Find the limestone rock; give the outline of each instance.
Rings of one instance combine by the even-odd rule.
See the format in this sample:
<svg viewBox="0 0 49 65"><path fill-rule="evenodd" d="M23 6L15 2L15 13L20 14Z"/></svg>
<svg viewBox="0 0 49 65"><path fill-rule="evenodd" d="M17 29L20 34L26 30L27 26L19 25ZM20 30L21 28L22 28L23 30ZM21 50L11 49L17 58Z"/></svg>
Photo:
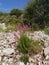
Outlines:
<svg viewBox="0 0 49 65"><path fill-rule="evenodd" d="M5 55L9 55L13 53L14 53L14 49L10 48L6 48L4 49L3 50L3 54Z"/></svg>
<svg viewBox="0 0 49 65"><path fill-rule="evenodd" d="M44 50L45 55L48 55L49 53L49 47L46 47Z"/></svg>

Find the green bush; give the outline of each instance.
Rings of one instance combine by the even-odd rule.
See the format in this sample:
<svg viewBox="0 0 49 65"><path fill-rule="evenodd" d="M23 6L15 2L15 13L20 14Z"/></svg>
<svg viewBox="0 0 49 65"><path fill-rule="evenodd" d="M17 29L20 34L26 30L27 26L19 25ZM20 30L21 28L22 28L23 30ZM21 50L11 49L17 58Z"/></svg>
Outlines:
<svg viewBox="0 0 49 65"><path fill-rule="evenodd" d="M12 9L10 13L10 15L14 15L18 17L21 16L21 15L23 11L18 9Z"/></svg>
<svg viewBox="0 0 49 65"><path fill-rule="evenodd" d="M36 30L34 31L39 30L39 28L37 24L33 23L32 26L33 30Z"/></svg>
<svg viewBox="0 0 49 65"><path fill-rule="evenodd" d="M28 51L31 45L31 41L27 36L23 35L24 36L21 36L20 40L18 42L18 46L17 46L19 51L26 54L27 52L28 54Z"/></svg>
<svg viewBox="0 0 49 65"><path fill-rule="evenodd" d="M45 34L49 35L49 28L45 28L45 30L44 28Z"/></svg>
<svg viewBox="0 0 49 65"><path fill-rule="evenodd" d="M18 50L24 54L30 54L28 55L32 54L36 54L40 52L41 52L42 48L44 47L44 43L41 41L33 41L29 39L26 35L23 35L18 42L18 47L17 45Z"/></svg>
<svg viewBox="0 0 49 65"><path fill-rule="evenodd" d="M49 0L29 0L29 1L24 11L24 18L28 19L28 21L29 19L32 24L33 24L35 21L36 25L37 23L40 29L44 29L45 27L45 25L46 27L48 23L49 25L49 7L48 9L49 4ZM32 19L32 23L31 21ZM33 20L34 20L34 21L33 22ZM30 26L31 26L31 25L30 24Z"/></svg>

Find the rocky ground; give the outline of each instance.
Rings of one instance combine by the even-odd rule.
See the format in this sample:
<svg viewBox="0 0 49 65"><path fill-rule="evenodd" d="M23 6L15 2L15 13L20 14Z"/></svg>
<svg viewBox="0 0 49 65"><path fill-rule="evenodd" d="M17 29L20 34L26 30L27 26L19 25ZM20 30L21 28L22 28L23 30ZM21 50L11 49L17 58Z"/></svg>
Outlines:
<svg viewBox="0 0 49 65"><path fill-rule="evenodd" d="M22 63L19 58L23 55L22 54L21 55L17 49L16 50L17 45L17 41L20 37L20 32L18 31L16 32L8 32L10 33L2 32L0 34L0 65L25 65L23 61ZM49 65L49 36L43 33L45 32L42 31L36 31L33 33L27 32L27 35L30 39L35 40L40 40L44 41L45 45L45 48L42 50L44 50L45 58L43 56L43 51L40 53L34 56L30 56L29 59L29 63L28 61L27 65Z"/></svg>

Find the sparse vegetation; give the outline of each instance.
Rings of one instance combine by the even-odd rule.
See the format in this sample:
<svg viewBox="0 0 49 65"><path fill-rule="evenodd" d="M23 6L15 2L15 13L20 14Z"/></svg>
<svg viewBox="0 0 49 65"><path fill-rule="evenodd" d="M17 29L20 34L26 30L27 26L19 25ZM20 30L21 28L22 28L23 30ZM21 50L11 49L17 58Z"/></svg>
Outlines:
<svg viewBox="0 0 49 65"><path fill-rule="evenodd" d="M4 31L1 27L0 30L0 32L3 32Z"/></svg>
<svg viewBox="0 0 49 65"><path fill-rule="evenodd" d="M23 63L24 62L25 65L27 65L27 62L29 62L29 58L28 55L23 55L25 56L20 57L20 59Z"/></svg>
<svg viewBox="0 0 49 65"><path fill-rule="evenodd" d="M28 51L31 45L31 41L27 36L23 35L18 42L18 50L23 53L25 54L29 52Z"/></svg>
<svg viewBox="0 0 49 65"><path fill-rule="evenodd" d="M41 52L42 48L44 47L44 43L41 41L34 41L30 40L27 36L23 35L20 39L18 43L18 50L24 54L33 54L31 53L36 54L40 52Z"/></svg>

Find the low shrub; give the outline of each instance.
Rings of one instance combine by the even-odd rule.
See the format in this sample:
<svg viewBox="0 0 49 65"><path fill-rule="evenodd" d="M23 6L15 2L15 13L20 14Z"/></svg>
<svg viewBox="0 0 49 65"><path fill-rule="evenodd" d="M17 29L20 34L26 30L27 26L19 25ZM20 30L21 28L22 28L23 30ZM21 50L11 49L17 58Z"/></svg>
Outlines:
<svg viewBox="0 0 49 65"><path fill-rule="evenodd" d="M24 54L30 54L28 55L32 54L36 54L40 52L41 52L42 48L44 47L44 43L41 41L33 41L29 39L26 35L22 35L19 41L18 42L18 46L17 47L20 52Z"/></svg>
<svg viewBox="0 0 49 65"><path fill-rule="evenodd" d="M7 26L6 24L6 31L5 29L6 32L18 30L16 29L18 28L16 24L15 25L13 24L10 25L9 23Z"/></svg>
<svg viewBox="0 0 49 65"><path fill-rule="evenodd" d="M32 44L32 50L33 54L37 54L42 51L42 49L44 46L44 42L42 41L40 41L36 40L38 41L33 41ZM30 52L31 52L31 51L30 50Z"/></svg>
<svg viewBox="0 0 49 65"><path fill-rule="evenodd" d="M40 29L39 28L37 24L33 23L32 25L32 29L35 31Z"/></svg>
<svg viewBox="0 0 49 65"><path fill-rule="evenodd" d="M19 51L26 54L27 52L28 54L28 51L31 45L31 41L26 35L22 35L19 41L18 42L18 46L17 46Z"/></svg>
<svg viewBox="0 0 49 65"><path fill-rule="evenodd" d="M3 32L3 30L0 26L0 32Z"/></svg>
<svg viewBox="0 0 49 65"><path fill-rule="evenodd" d="M49 28L45 28L45 30L44 28L45 34L49 35Z"/></svg>

